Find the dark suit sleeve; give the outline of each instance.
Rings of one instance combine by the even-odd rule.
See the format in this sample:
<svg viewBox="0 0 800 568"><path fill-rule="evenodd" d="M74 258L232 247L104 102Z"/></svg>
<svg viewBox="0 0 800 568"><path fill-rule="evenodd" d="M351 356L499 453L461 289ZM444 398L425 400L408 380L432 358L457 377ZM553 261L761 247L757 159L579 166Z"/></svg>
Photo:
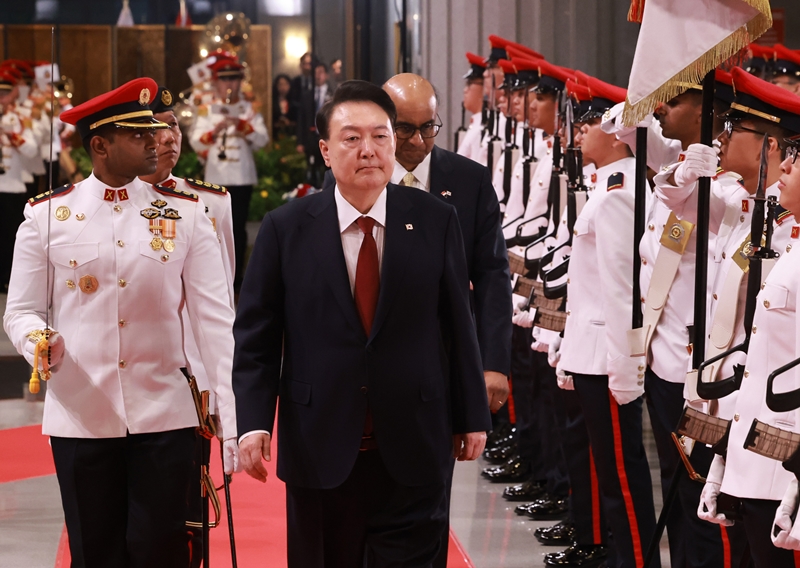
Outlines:
<svg viewBox="0 0 800 568"><path fill-rule="evenodd" d="M512 322L512 303L508 257L502 230L499 204L492 184L489 170L484 167L477 207L473 257L472 278L478 334L484 371L495 371L508 375L510 370Z"/></svg>
<svg viewBox="0 0 800 568"><path fill-rule="evenodd" d="M485 431L491 430L491 417L489 413L487 395L482 371L475 325L470 308L468 290L465 284L468 280L467 268L462 235L455 209L451 210L447 227L445 253L445 267L441 289L443 301L442 317L446 319L443 324L448 330L451 338L450 355L451 378L450 391L454 434Z"/></svg>
<svg viewBox="0 0 800 568"><path fill-rule="evenodd" d="M278 234L272 218L269 213L264 219L255 244L242 286L233 330L235 342L232 383L236 401L237 427L240 436L254 430L273 431L280 380L284 325L284 289L282 279Z"/></svg>

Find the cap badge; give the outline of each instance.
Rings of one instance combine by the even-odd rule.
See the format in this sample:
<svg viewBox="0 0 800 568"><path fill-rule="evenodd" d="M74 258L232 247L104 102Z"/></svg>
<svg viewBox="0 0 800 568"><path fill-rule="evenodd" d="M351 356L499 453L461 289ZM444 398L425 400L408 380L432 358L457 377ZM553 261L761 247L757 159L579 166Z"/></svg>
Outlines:
<svg viewBox="0 0 800 568"><path fill-rule="evenodd" d="M151 94L149 89L143 88L140 92L138 101L141 106L147 106L149 103Z"/></svg>
<svg viewBox="0 0 800 568"><path fill-rule="evenodd" d="M172 104L173 98L171 92L165 89L166 90L162 91L161 97L161 101L165 106L169 106Z"/></svg>

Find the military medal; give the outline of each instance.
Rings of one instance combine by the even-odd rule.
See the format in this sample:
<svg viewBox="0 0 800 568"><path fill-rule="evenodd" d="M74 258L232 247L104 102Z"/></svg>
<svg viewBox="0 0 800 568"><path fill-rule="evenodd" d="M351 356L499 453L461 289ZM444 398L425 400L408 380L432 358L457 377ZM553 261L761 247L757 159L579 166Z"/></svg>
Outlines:
<svg viewBox="0 0 800 568"><path fill-rule="evenodd" d="M86 275L80 278L78 286L82 292L89 294L96 292L98 288L98 282L97 278L91 275Z"/></svg>
<svg viewBox="0 0 800 568"><path fill-rule="evenodd" d="M54 215L57 220L62 221L67 220L70 216L70 209L65 206L59 206L56 210Z"/></svg>
<svg viewBox="0 0 800 568"><path fill-rule="evenodd" d="M175 250L175 244L173 240L176 236L176 220L167 218L162 220L162 235L164 239L164 250L171 253Z"/></svg>
<svg viewBox="0 0 800 568"><path fill-rule="evenodd" d="M162 229L162 222L163 220L159 218L149 219L149 230L155 235L150 242L150 246L152 250L157 251L162 250L163 242L160 236Z"/></svg>

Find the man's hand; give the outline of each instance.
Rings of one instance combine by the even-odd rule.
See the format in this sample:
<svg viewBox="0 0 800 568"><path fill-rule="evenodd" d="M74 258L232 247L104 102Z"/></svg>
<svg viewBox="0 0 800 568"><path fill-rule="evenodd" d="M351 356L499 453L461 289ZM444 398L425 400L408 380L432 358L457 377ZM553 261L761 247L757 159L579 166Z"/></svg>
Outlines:
<svg viewBox="0 0 800 568"><path fill-rule="evenodd" d="M267 461L271 461L270 444L271 439L270 435L262 433L257 433L248 436L240 441L239 448L239 460L244 470L253 478L263 483L266 482L268 473L262 461L262 458Z"/></svg>
<svg viewBox="0 0 800 568"><path fill-rule="evenodd" d="M474 432L470 433L453 435L453 455L459 461L472 461L478 458L484 449L487 436L485 432Z"/></svg>
<svg viewBox="0 0 800 568"><path fill-rule="evenodd" d="M506 402L510 393L507 377L499 372L493 371L484 371L484 375L490 411L497 412Z"/></svg>

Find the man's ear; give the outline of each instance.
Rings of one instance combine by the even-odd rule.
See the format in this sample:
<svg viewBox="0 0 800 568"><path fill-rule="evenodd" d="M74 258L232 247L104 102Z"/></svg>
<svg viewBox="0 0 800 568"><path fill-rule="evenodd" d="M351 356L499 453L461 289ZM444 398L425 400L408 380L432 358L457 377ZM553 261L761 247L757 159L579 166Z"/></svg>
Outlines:
<svg viewBox="0 0 800 568"><path fill-rule="evenodd" d="M91 149L93 154L98 157L105 158L108 153L108 147L110 143L107 139L101 136L93 136L90 141L89 145Z"/></svg>
<svg viewBox="0 0 800 568"><path fill-rule="evenodd" d="M331 168L329 157L329 147L327 143L324 139L320 139L319 143L319 147L326 167Z"/></svg>

